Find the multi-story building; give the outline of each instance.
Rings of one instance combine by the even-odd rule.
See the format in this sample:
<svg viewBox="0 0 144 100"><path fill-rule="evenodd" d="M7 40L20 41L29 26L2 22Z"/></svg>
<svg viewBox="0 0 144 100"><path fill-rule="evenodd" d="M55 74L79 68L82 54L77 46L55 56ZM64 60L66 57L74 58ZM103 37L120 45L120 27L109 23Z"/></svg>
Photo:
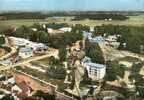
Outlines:
<svg viewBox="0 0 144 100"><path fill-rule="evenodd" d="M106 66L102 64L93 63L89 57L86 57L82 60L82 64L86 69L88 73L88 77L92 79L93 80L100 80L104 78L106 71Z"/></svg>

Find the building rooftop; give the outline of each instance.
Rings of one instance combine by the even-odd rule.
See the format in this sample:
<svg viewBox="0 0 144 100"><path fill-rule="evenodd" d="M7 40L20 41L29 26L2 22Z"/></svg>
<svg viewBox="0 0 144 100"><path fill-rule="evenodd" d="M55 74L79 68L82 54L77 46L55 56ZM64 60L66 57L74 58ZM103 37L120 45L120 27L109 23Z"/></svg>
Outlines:
<svg viewBox="0 0 144 100"><path fill-rule="evenodd" d="M104 68L105 66L106 65L94 63L90 62L86 63L85 64L85 65L95 68Z"/></svg>
<svg viewBox="0 0 144 100"><path fill-rule="evenodd" d="M22 52L31 52L33 50L31 48L27 47L22 47L22 49L21 47L19 51Z"/></svg>
<svg viewBox="0 0 144 100"><path fill-rule="evenodd" d="M104 43L105 41L105 39L101 36L97 36L95 37L91 39L90 38L90 42L99 43Z"/></svg>
<svg viewBox="0 0 144 100"><path fill-rule="evenodd" d="M13 64L12 63L11 59L8 59L0 61L0 65L1 64L5 66Z"/></svg>
<svg viewBox="0 0 144 100"><path fill-rule="evenodd" d="M88 57L85 57L82 61L83 64L87 66L98 68L102 68L106 66L105 65L96 63L94 63L90 60L92 59Z"/></svg>

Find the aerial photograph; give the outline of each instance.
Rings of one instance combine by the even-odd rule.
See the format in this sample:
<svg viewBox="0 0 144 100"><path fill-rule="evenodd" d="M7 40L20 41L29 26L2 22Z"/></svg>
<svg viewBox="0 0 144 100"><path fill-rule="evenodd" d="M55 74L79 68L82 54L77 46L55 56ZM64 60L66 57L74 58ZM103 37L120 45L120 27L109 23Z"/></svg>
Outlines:
<svg viewBox="0 0 144 100"><path fill-rule="evenodd" d="M144 0L0 0L0 100L144 100Z"/></svg>

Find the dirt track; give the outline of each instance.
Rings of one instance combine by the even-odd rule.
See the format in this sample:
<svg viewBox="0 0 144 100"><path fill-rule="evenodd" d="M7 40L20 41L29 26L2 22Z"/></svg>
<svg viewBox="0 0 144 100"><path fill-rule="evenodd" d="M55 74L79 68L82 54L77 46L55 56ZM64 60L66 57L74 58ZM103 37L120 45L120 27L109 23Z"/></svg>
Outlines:
<svg viewBox="0 0 144 100"><path fill-rule="evenodd" d="M1 48L0 49L0 57L1 57L5 54L5 50Z"/></svg>

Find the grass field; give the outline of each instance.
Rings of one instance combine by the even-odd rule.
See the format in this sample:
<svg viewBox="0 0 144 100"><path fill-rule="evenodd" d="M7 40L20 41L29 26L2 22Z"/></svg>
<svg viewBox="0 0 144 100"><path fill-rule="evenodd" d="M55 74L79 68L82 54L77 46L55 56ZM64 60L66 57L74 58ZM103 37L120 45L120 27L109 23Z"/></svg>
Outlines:
<svg viewBox="0 0 144 100"><path fill-rule="evenodd" d="M84 24L88 25L92 27L97 26L104 24L107 24L120 25L135 26L144 26L144 13L143 15L137 16L129 16L130 18L128 20L124 21L120 21L116 20L118 21L114 20L110 21L98 20L90 20L76 21L70 21L67 23L72 24Z"/></svg>
<svg viewBox="0 0 144 100"><path fill-rule="evenodd" d="M14 26L18 27L22 25L26 25L29 26L33 24L34 23L47 23L51 22L62 23L66 23L74 25L75 24L83 24L88 25L92 27L97 26L104 24L108 24L119 25L138 26L144 26L144 14L137 16L128 16L131 18L125 21L115 21L117 20L113 21L115 20L110 21L98 20L90 20L86 19L88 20L76 21L71 21L69 17L63 17L59 19L55 20L50 20L52 19L47 20L37 19L38 20L30 19L26 19L14 20L10 20L0 21L0 27ZM62 19L66 19L67 20L62 20Z"/></svg>

